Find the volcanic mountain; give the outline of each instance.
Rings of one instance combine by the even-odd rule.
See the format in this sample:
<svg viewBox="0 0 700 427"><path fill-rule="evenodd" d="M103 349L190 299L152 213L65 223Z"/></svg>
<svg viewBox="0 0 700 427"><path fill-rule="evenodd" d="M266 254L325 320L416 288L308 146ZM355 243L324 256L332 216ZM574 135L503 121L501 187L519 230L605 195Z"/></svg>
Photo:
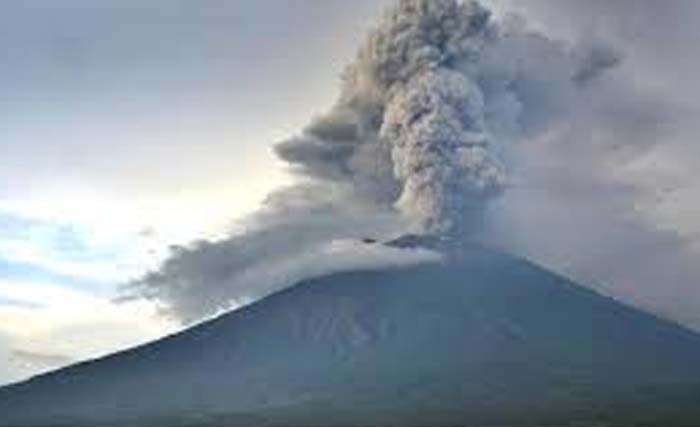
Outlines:
<svg viewBox="0 0 700 427"><path fill-rule="evenodd" d="M302 282L248 306L151 344L48 374L0 390L0 427L197 426L236 427L505 426L700 426L700 336L681 327L607 298L521 259L475 246L448 249L438 240L426 245L449 252L440 262L378 270L338 273ZM426 243L419 238L406 237L390 244L402 248Z"/></svg>

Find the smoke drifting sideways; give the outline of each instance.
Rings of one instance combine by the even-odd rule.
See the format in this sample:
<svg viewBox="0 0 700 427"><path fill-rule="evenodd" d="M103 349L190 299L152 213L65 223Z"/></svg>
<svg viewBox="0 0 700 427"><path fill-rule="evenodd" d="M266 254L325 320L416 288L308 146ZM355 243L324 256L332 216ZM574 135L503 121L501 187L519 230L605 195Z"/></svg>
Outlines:
<svg viewBox="0 0 700 427"><path fill-rule="evenodd" d="M512 147L547 131L600 74L619 63L620 57L609 47L599 44L573 46L527 29L520 19L495 20L487 9L476 2L451 0L400 0L397 5L387 11L344 74L338 101L328 113L317 118L297 136L276 146L276 153L299 178L297 184L274 193L264 207L244 224L244 230L218 242L200 242L186 248L177 248L161 268L130 284L130 291L161 303L168 314L188 322L218 313L234 304L256 299L303 276L302 267L292 266L301 253L310 253L341 239L398 235L407 232L431 234L451 239L478 239L484 229L491 202L507 190L510 184L507 172ZM252 272L279 270L271 284Z"/></svg>

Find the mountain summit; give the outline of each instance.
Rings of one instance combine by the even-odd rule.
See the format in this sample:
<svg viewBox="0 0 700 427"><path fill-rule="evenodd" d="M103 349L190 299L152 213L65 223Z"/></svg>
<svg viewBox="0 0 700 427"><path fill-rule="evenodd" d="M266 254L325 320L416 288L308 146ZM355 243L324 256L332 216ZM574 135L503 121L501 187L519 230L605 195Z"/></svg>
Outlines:
<svg viewBox="0 0 700 427"><path fill-rule="evenodd" d="M243 308L154 343L48 374L0 390L0 427L90 426L292 427L449 426L698 426L700 419L700 337L685 329L602 296L525 261L478 247L462 247L443 262L375 271L340 273L306 281ZM407 236L390 244L396 247L425 246L422 238Z"/></svg>

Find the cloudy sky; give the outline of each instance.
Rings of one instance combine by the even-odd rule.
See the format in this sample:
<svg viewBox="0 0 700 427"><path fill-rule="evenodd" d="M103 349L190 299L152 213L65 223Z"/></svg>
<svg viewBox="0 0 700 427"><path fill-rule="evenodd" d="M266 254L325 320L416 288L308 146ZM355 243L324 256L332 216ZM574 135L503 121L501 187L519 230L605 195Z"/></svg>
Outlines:
<svg viewBox="0 0 700 427"><path fill-rule="evenodd" d="M71 0L59 2L30 1L0 3L0 169L0 384L38 370L108 351L160 335L171 326L156 316L147 304L113 304L117 286L155 263L168 245L223 232L236 218L255 208L268 191L288 179L270 151L271 144L288 136L332 101L339 73L379 6L369 0L348 5L341 0L300 2L274 0L254 1L124 1L102 2Z"/></svg>
<svg viewBox="0 0 700 427"><path fill-rule="evenodd" d="M340 0L138 1L30 1L0 3L0 236L0 384L152 339L180 327L171 319L158 315L152 301L135 299L119 303L120 285L155 267L166 255L170 245L224 235L249 213L257 209L270 191L293 180L271 150L273 145L298 133L311 119L329 109L338 95L338 80L374 19L389 1L361 0L350 2ZM623 59L597 94L580 102L579 114L521 149L513 186L494 215L493 243L688 325L700 327L700 272L697 267L700 205L699 143L700 84L696 83L700 61L694 50L700 40L700 4L692 0L589 0L486 0L501 19L509 12L521 13L528 26L564 43L598 42L613 46Z"/></svg>

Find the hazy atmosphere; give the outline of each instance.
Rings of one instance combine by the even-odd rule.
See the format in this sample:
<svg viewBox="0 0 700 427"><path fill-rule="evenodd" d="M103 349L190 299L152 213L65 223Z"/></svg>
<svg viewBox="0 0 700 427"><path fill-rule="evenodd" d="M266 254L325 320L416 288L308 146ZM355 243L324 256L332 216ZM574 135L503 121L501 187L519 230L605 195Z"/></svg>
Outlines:
<svg viewBox="0 0 700 427"><path fill-rule="evenodd" d="M700 40L700 3L693 0L483 0L494 16L488 24L486 8L454 23L454 36L437 51L419 48L394 34L403 16L380 18L391 1L291 0L59 2L29 1L0 3L0 128L0 366L0 385L145 342L224 312L303 279L337 271L437 261L439 256L431 251L364 247L357 240L395 237L410 232L473 239L533 261L609 295L700 331L700 178L699 174L700 57L694 49ZM427 61L437 63L417 78L401 80ZM477 61L471 53L479 48L488 53Z"/></svg>

